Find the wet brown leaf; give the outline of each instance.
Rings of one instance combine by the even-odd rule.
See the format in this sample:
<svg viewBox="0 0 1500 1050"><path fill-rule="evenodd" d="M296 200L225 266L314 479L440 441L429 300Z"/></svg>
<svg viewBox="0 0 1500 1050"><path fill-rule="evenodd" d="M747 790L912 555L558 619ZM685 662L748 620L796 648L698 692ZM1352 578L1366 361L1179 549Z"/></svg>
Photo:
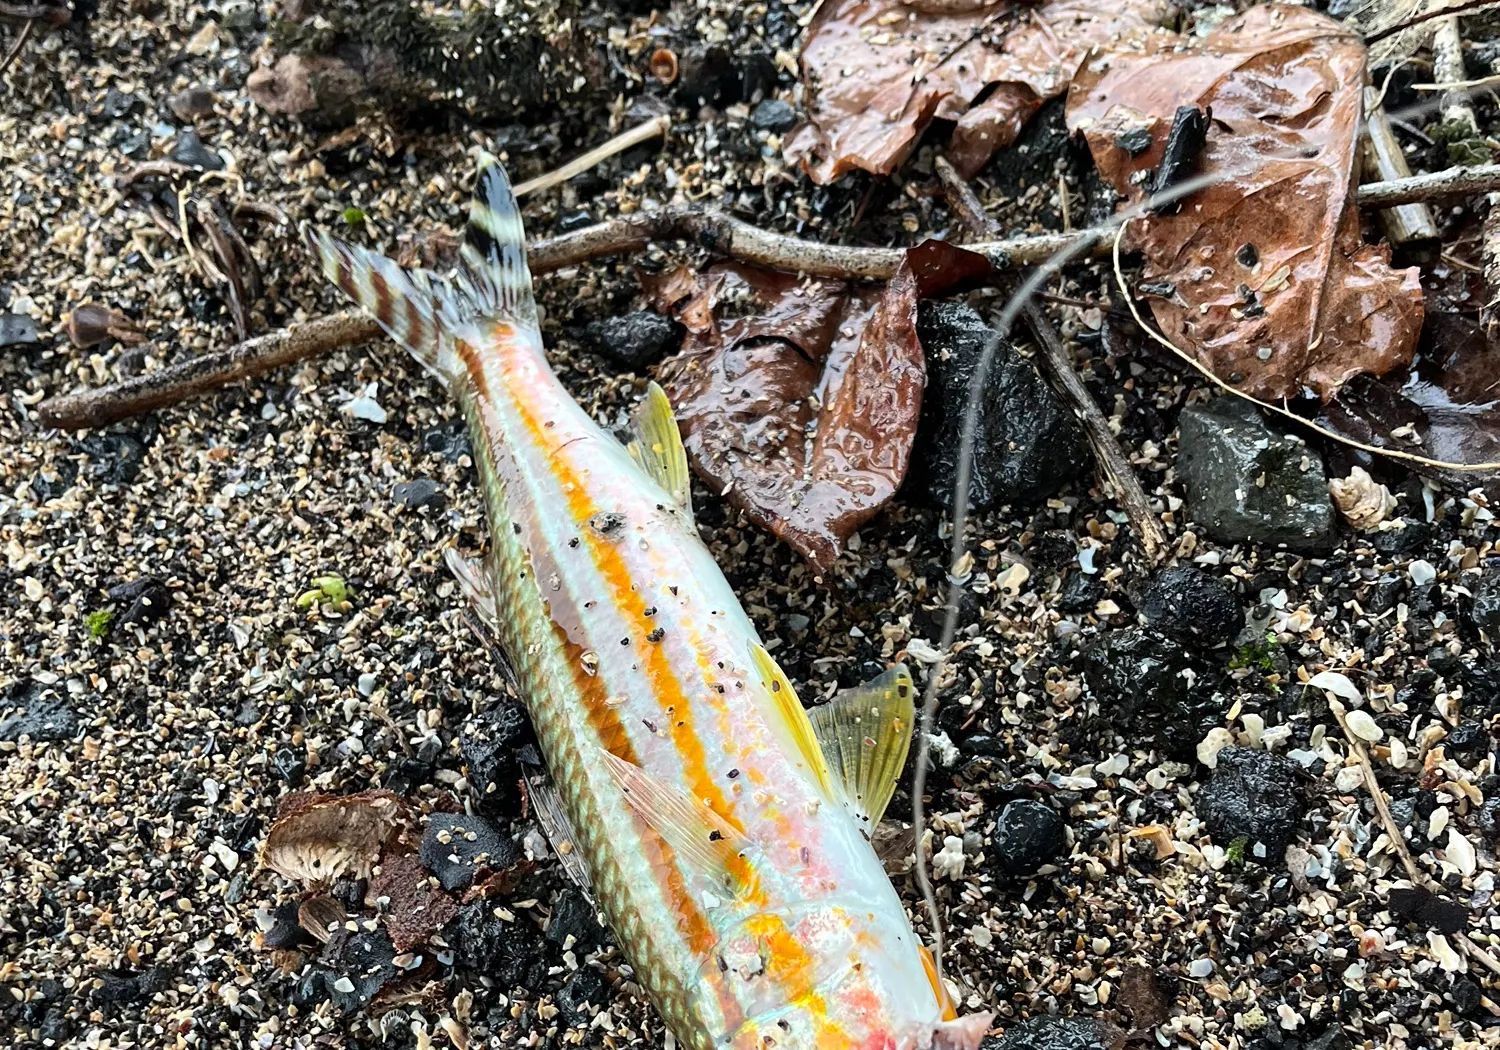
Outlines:
<svg viewBox="0 0 1500 1050"><path fill-rule="evenodd" d="M846 539L891 499L906 474L920 410L926 368L915 328L919 285L917 265L927 294L973 276L989 263L961 250L924 245L883 289L798 276L729 263L716 265L692 281L679 270L647 288L661 306L671 309L690 330L681 352L661 366L661 379L676 409L688 455L696 471L754 521L776 533L821 572L830 568Z"/></svg>
<svg viewBox="0 0 1500 1050"><path fill-rule="evenodd" d="M276 822L270 827L260 855L262 865L307 887L325 886L344 874L366 879L385 845L398 840L410 821L406 804L392 792L371 790L345 796L325 796L306 793L291 794L282 801Z"/></svg>
<svg viewBox="0 0 1500 1050"><path fill-rule="evenodd" d="M1379 378L1360 376L1345 385L1334 399L1323 406L1317 422L1336 433L1373 446L1412 452L1433 460L1470 466L1500 461L1500 349L1491 346L1481 325L1474 319L1458 313L1433 313L1427 317L1418 354L1411 367ZM1461 489L1495 480L1496 474L1436 471Z"/></svg>
<svg viewBox="0 0 1500 1050"><path fill-rule="evenodd" d="M1305 386L1326 400L1354 374L1383 374L1409 361L1421 326L1423 307L1417 269L1392 270L1387 247L1364 245L1350 189L1366 64L1361 41L1332 20L1301 8L1272 5L1252 8L1197 42L1157 35L1145 46L1093 60L1082 69L1069 93L1068 126L1083 131L1102 176L1138 201L1144 194L1142 175L1158 166L1178 107L1212 108L1200 172L1227 178L1191 195L1175 214L1152 215L1131 225L1132 245L1146 256L1140 286L1164 335L1238 390L1269 401L1297 396Z"/></svg>
<svg viewBox="0 0 1500 1050"><path fill-rule="evenodd" d="M941 0L915 4L894 0L826 0L811 22L800 57L810 120L789 139L787 151L817 183L827 183L855 168L881 175L892 173L914 148L933 119L956 121L948 156L966 177L978 171L995 151L1009 144L1042 102L1063 92L1086 52L1160 24L1170 8L1160 0L1050 0L1038 4L1010 0L970 3Z"/></svg>

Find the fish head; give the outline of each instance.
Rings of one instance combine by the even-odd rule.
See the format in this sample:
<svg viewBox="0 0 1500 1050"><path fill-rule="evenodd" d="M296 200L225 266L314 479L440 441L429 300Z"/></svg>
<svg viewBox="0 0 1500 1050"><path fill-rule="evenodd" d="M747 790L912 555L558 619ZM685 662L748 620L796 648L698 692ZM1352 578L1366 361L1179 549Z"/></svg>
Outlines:
<svg viewBox="0 0 1500 1050"><path fill-rule="evenodd" d="M882 908L851 904L802 905L795 914L785 911L752 915L720 942L718 957L725 977L744 1011L739 1024L717 1044L721 1050L977 1050L993 1016L987 1013L957 1017L924 948L920 945L898 903L892 915L882 915Z"/></svg>

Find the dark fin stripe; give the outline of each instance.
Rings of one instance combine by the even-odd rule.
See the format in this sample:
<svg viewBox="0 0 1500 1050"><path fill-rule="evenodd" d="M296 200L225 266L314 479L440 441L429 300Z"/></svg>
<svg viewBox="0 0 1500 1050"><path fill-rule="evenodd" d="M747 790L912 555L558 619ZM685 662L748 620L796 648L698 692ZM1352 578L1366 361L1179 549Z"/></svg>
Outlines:
<svg viewBox="0 0 1500 1050"><path fill-rule="evenodd" d="M519 327L535 327L536 318L531 279L525 256L525 236L518 205L503 167L495 158L486 154L481 157L465 240L460 252L464 273L464 281L484 315L507 320Z"/></svg>

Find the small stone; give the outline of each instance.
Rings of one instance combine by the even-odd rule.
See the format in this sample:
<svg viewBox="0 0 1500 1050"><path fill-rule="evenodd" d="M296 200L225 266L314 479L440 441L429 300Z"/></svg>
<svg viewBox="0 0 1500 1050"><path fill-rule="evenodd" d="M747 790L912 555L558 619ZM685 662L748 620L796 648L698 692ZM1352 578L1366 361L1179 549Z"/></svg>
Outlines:
<svg viewBox="0 0 1500 1050"><path fill-rule="evenodd" d="M106 433L89 435L76 444L89 458L89 473L95 480L110 484L128 484L136 480L144 464L146 453L145 444L135 435L128 433Z"/></svg>
<svg viewBox="0 0 1500 1050"><path fill-rule="evenodd" d="M577 211L561 217L557 223L557 228L560 233L570 232L593 225L595 221L593 215L587 211Z"/></svg>
<svg viewBox="0 0 1500 1050"><path fill-rule="evenodd" d="M1362 709L1347 712L1346 721L1351 732L1363 741L1370 743L1377 742L1383 738L1384 732L1369 713Z"/></svg>
<svg viewBox="0 0 1500 1050"><path fill-rule="evenodd" d="M1469 910L1457 902L1437 895L1424 887L1399 887L1389 890L1388 902L1392 914L1413 923L1419 927L1445 934L1453 934L1464 930L1469 922Z"/></svg>
<svg viewBox="0 0 1500 1050"><path fill-rule="evenodd" d="M1492 643L1500 641L1500 565L1491 564L1478 583L1472 587L1473 601L1470 613L1470 617L1475 626L1487 633Z"/></svg>
<svg viewBox="0 0 1500 1050"><path fill-rule="evenodd" d="M1180 642L1136 628L1105 632L1085 650L1082 657L1084 680L1114 725L1131 728L1159 740L1172 756L1191 761L1209 729L1222 722L1224 705L1203 668Z"/></svg>
<svg viewBox="0 0 1500 1050"><path fill-rule="evenodd" d="M0 712L9 711L8 715L0 720L0 741L14 742L24 737L36 742L51 742L72 739L77 732L79 719L74 709L68 705L58 688L33 681L15 684L0 701Z"/></svg>
<svg viewBox="0 0 1500 1050"><path fill-rule="evenodd" d="M1267 864L1280 862L1304 811L1297 766L1286 758L1263 751L1232 747L1219 751L1214 773L1197 795L1196 809L1216 844L1226 848L1239 838L1248 840L1245 856Z"/></svg>
<svg viewBox="0 0 1500 1050"><path fill-rule="evenodd" d="M171 592L162 581L149 577L114 585L107 593L112 602L128 604L115 622L120 626L128 626L134 624L149 624L161 618L171 608Z"/></svg>
<svg viewBox="0 0 1500 1050"><path fill-rule="evenodd" d="M980 1050L1105 1050L1111 1043L1099 1022L1089 1019L1042 1015L1011 1026L1001 1038L986 1038L980 1045Z"/></svg>
<svg viewBox="0 0 1500 1050"><path fill-rule="evenodd" d="M546 980L548 970L548 944L533 923L506 922L494 914L494 902L480 899L464 905L458 917L443 935L453 948L456 961L463 967L483 974L503 987L516 985L534 989Z"/></svg>
<svg viewBox="0 0 1500 1050"><path fill-rule="evenodd" d="M281 748L273 754L273 766L291 788L297 788L301 783L307 771L307 758L305 750L295 750L291 748Z"/></svg>
<svg viewBox="0 0 1500 1050"><path fill-rule="evenodd" d="M1021 876L1035 873L1037 869L1058 859L1066 849L1064 823L1053 808L1035 800L1021 799L1009 802L1000 813L990 843L991 863L1008 875Z"/></svg>
<svg viewBox="0 0 1500 1050"><path fill-rule="evenodd" d="M357 680L357 688L361 695L368 697L372 695L377 687L379 679L374 673L366 672L361 674Z"/></svg>
<svg viewBox="0 0 1500 1050"><path fill-rule="evenodd" d="M580 958L596 950L604 941L609 934L599 922L594 908L582 892L570 886L560 893L553 908L546 932L547 939L563 948L574 951Z"/></svg>
<svg viewBox="0 0 1500 1050"><path fill-rule="evenodd" d="M1059 609L1068 612L1085 612L1094 609L1099 600L1103 597L1105 586L1098 574L1077 571L1070 573L1057 602Z"/></svg>
<svg viewBox="0 0 1500 1050"><path fill-rule="evenodd" d="M1476 720L1466 720L1450 731L1444 740L1447 750L1457 754L1466 754L1484 751L1488 747L1489 738L1484 726Z"/></svg>
<svg viewBox="0 0 1500 1050"><path fill-rule="evenodd" d="M486 710L484 715L465 722L459 734L464 767L470 791L487 813L509 815L520 805L519 784L523 775L516 751L530 740L529 725L523 708L518 703L502 702Z"/></svg>
<svg viewBox="0 0 1500 1050"><path fill-rule="evenodd" d="M446 497L435 480L423 477L397 484L394 488L393 495L397 504L408 509L417 509L423 507L442 508L446 503Z"/></svg>
<svg viewBox="0 0 1500 1050"><path fill-rule="evenodd" d="M1419 558L1408 565L1408 573L1414 585L1420 587L1432 583L1436 578L1436 570L1430 563Z"/></svg>
<svg viewBox="0 0 1500 1050"><path fill-rule="evenodd" d="M1204 405L1188 406L1180 415L1178 469L1186 490L1188 518L1201 524L1214 539L1228 544L1247 543L1311 553L1329 549L1333 545L1335 516L1320 455L1306 444L1270 429L1256 409L1239 398L1224 396Z"/></svg>
<svg viewBox="0 0 1500 1050"><path fill-rule="evenodd" d="M111 85L102 101L94 111L94 115L106 121L119 120L142 108L142 100L137 94L122 92Z"/></svg>
<svg viewBox="0 0 1500 1050"><path fill-rule="evenodd" d="M387 421L388 416L385 410L376 399L376 391L375 384L371 384L364 392L353 398L344 406L344 410L354 417L377 424L383 424Z"/></svg>
<svg viewBox="0 0 1500 1050"><path fill-rule="evenodd" d="M588 968L581 968L572 975L556 993L556 1003L563 1016L574 1023L584 1021L609 998L609 985L598 971Z"/></svg>
<svg viewBox="0 0 1500 1050"><path fill-rule="evenodd" d="M1145 152L1152 145L1153 139L1150 129L1146 127L1136 127L1118 133L1113 140L1115 146L1123 150L1131 157L1135 157Z"/></svg>
<svg viewBox="0 0 1500 1050"><path fill-rule="evenodd" d="M175 143L170 155L172 161L195 168L218 171L224 169L226 165L222 157L205 146L200 139L196 130L190 128L182 131Z"/></svg>
<svg viewBox="0 0 1500 1050"><path fill-rule="evenodd" d="M1141 603L1142 614L1150 626L1185 641L1195 641L1210 647L1226 643L1238 634L1244 623L1244 613L1236 596L1203 570L1189 566L1167 568L1155 576L1147 587Z"/></svg>
<svg viewBox="0 0 1500 1050"><path fill-rule="evenodd" d="M758 103L752 110L750 118L752 125L758 129L778 133L790 130L797 122L796 112L790 104L780 99L768 98Z"/></svg>
<svg viewBox="0 0 1500 1050"><path fill-rule="evenodd" d="M740 102L750 102L770 93L776 85L776 69L770 53L760 48L739 48L732 50L722 44L692 44L679 57L679 74L674 93L679 104L692 108L703 106L723 107Z"/></svg>
<svg viewBox="0 0 1500 1050"><path fill-rule="evenodd" d="M419 849L420 860L438 879L444 890L452 890L470 886L480 872L506 870L521 860L520 847L483 817L460 814L435 814L430 818Z"/></svg>
<svg viewBox="0 0 1500 1050"><path fill-rule="evenodd" d="M299 923L299 913L300 901L292 899L277 906L267 919L268 927L263 929L262 942L267 949L288 949L298 947L309 942L311 938Z"/></svg>
<svg viewBox="0 0 1500 1050"><path fill-rule="evenodd" d="M168 107L177 119L184 122L190 122L213 113L215 102L215 97L212 91L200 85L194 85L172 96L168 101Z"/></svg>
<svg viewBox="0 0 1500 1050"><path fill-rule="evenodd" d="M1090 468L1091 458L1077 421L1045 383L1033 365L1003 340L999 345L984 392L971 475L970 498L973 509L984 510L1006 504L1031 505L1057 493L1068 482ZM918 307L918 334L928 362L929 380L924 396L915 456L918 465L912 472L934 502L945 507L952 501L964 417L971 382L992 330L974 309L959 303L923 300Z"/></svg>
<svg viewBox="0 0 1500 1050"><path fill-rule="evenodd" d="M0 313L0 347L16 347L33 346L39 343L40 335L35 321L29 315L20 313Z"/></svg>
<svg viewBox="0 0 1500 1050"><path fill-rule="evenodd" d="M677 322L650 311L637 311L620 316L593 322L586 327L585 332L593 351L631 371L641 371L659 360L675 347L680 338L681 327Z"/></svg>

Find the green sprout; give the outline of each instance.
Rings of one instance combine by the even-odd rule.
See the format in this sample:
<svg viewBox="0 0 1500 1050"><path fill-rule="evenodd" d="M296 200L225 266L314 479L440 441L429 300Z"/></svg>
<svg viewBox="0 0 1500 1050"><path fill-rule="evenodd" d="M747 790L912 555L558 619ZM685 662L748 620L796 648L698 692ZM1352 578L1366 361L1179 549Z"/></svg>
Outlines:
<svg viewBox="0 0 1500 1050"><path fill-rule="evenodd" d="M1231 841L1225 852L1226 863L1235 866L1239 866L1245 863L1247 849L1250 841L1248 835L1240 835Z"/></svg>
<svg viewBox="0 0 1500 1050"><path fill-rule="evenodd" d="M108 633L114 614L111 609L103 608L86 614L83 618L83 622L91 638L98 639L104 638Z"/></svg>
<svg viewBox="0 0 1500 1050"><path fill-rule="evenodd" d="M362 209L352 206L345 209L342 214L343 221L350 227L356 227L362 224L366 221L366 216Z"/></svg>
<svg viewBox="0 0 1500 1050"><path fill-rule="evenodd" d="M1258 670L1264 673L1272 672L1275 668L1273 656L1276 639L1274 631L1268 631L1264 639L1247 643L1239 648L1229 662L1229 669L1234 670L1245 669Z"/></svg>
<svg viewBox="0 0 1500 1050"><path fill-rule="evenodd" d="M315 577L312 581L313 588L301 594L296 600L296 606L301 609L308 609L315 605L331 607L338 611L345 611L349 606L350 589L342 577L335 573Z"/></svg>

